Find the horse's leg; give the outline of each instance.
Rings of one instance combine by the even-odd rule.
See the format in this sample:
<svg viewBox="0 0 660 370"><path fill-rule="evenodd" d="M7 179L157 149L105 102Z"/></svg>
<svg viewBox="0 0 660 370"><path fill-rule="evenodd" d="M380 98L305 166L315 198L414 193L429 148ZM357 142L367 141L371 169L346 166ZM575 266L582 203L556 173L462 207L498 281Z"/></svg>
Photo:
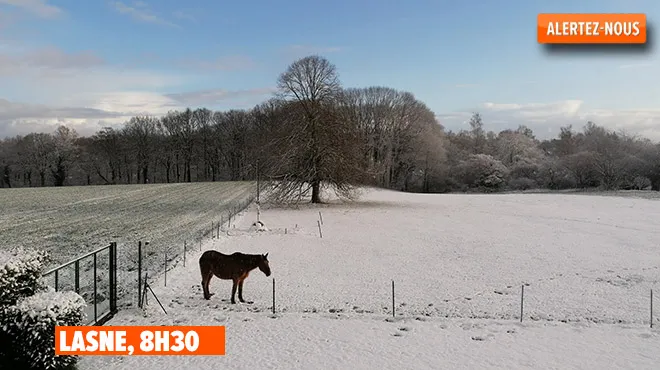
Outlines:
<svg viewBox="0 0 660 370"><path fill-rule="evenodd" d="M209 290L209 285L210 281L214 274L210 273L206 273L202 278L202 284L204 299L209 300L212 295Z"/></svg>
<svg viewBox="0 0 660 370"><path fill-rule="evenodd" d="M201 260L200 263L200 270L202 281L201 279L201 284L202 286L204 299L208 299L208 295L207 293L208 289L207 285L208 285L207 273L206 273L204 264Z"/></svg>
<svg viewBox="0 0 660 370"><path fill-rule="evenodd" d="M238 298L241 303L244 303L245 301L242 294L243 288L244 279L240 279L238 285Z"/></svg>
<svg viewBox="0 0 660 370"><path fill-rule="evenodd" d="M233 280L233 283L231 297L231 304L235 304L236 303L235 298L236 291L237 289L238 281L235 277Z"/></svg>

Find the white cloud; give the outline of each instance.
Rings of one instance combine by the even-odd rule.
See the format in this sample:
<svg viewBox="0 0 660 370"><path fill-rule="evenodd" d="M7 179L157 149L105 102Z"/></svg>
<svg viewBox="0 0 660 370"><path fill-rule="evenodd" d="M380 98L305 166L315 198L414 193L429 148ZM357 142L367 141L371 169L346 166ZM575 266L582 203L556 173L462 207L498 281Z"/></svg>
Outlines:
<svg viewBox="0 0 660 370"><path fill-rule="evenodd" d="M34 104L12 102L4 99L0 99L0 137L23 135L32 132L52 132L60 124L65 124L75 129L82 134L92 134L105 125L114 125L118 124L126 119L123 114L115 111L106 111L94 108L62 106L58 107Z"/></svg>
<svg viewBox="0 0 660 370"><path fill-rule="evenodd" d="M507 129L514 129L521 125L525 125L531 128L539 138L552 138L558 135L561 127L571 124L575 130L580 130L589 120L597 124L612 130L621 130L631 134L636 134L654 140L660 141L660 109L614 110L589 108L580 100L565 100L556 102L523 104L511 103L499 103L487 102L469 111L456 112L438 115L439 122L448 130L457 131L464 129L469 129L468 122L473 112L481 113L484 123L484 128L488 131L498 132Z"/></svg>
<svg viewBox="0 0 660 370"><path fill-rule="evenodd" d="M48 4L48 0L0 0L0 5L6 5L19 8L32 14L42 18L54 18L59 16L64 13L62 9L56 6Z"/></svg>
<svg viewBox="0 0 660 370"><path fill-rule="evenodd" d="M163 89L175 87L187 81L186 76L174 74L170 75L146 70L125 70L109 67L86 70L66 70L44 71L34 70L26 71L19 76L8 76L3 78L5 88L0 87L0 96L16 96L48 104L56 104L73 103L82 100L86 97L111 91L125 91Z"/></svg>
<svg viewBox="0 0 660 370"><path fill-rule="evenodd" d="M0 86L0 97L8 98L59 105L80 106L75 100L91 95L116 91L149 90L171 88L192 80L194 76L181 73L163 73L137 68L123 68L106 64L101 58L90 52L67 53L54 47L34 50L0 49L0 78L3 82Z"/></svg>
<svg viewBox="0 0 660 370"><path fill-rule="evenodd" d="M89 97L89 101L88 106L105 111L120 111L127 115L161 115L167 113L167 111L175 109L182 109L184 106L177 101L161 94L135 91L122 91L117 92L97 94Z"/></svg>
<svg viewBox="0 0 660 370"><path fill-rule="evenodd" d="M68 52L55 48L32 49L4 43L0 47L0 138L9 135L26 134L33 131L52 132L58 124L70 125L82 134L89 135L106 125L119 125L136 115L163 115L169 111L191 107L245 107L251 103L255 104L274 91L270 88L252 89L234 91L222 89L173 93L160 93L155 91L180 91L181 87L208 78L208 73L199 74L192 70L160 72L144 68L111 65L91 52ZM207 68L217 70L237 68L239 64L248 64L248 58L222 58L208 63ZM173 61L162 61L168 65L173 66ZM197 61L198 68L206 62Z"/></svg>
<svg viewBox="0 0 660 370"><path fill-rule="evenodd" d="M162 95L148 92L113 92L93 94L75 99L69 99L74 105L41 105L12 102L0 99L0 138L8 136L23 135L33 132L53 132L58 125L63 124L75 129L80 134L86 136L92 135L105 126L119 127L133 116L142 115L162 116L170 110L183 109L182 105L175 101Z"/></svg>
<svg viewBox="0 0 660 370"><path fill-rule="evenodd" d="M113 126L117 127L137 115L161 116L172 110L201 107L212 108L219 105L226 104L236 108L250 108L274 91L271 87L236 91L218 89L216 90L193 91L168 95L139 91L126 91L108 92L70 96L56 105L41 105L21 103L0 99L0 139L7 136L24 135L31 132L52 132L60 123L76 129L80 134L87 136L92 135L104 126Z"/></svg>
<svg viewBox="0 0 660 370"><path fill-rule="evenodd" d="M172 94L168 94L167 97L187 106L214 106L222 103L228 100L232 100L250 98L254 98L256 104L258 99L258 101L265 100L266 96L271 94L277 91L273 88L258 88L252 89L230 91L228 90L220 89L196 91Z"/></svg>
<svg viewBox="0 0 660 370"><path fill-rule="evenodd" d="M103 111L98 109L92 108L53 107L38 104L20 103L12 102L5 99L0 99L0 119L5 120L10 120L24 118L50 118L54 117L79 118L104 118L118 115L117 113L109 111Z"/></svg>
<svg viewBox="0 0 660 370"><path fill-rule="evenodd" d="M65 125L70 128L75 129L78 134L84 136L90 136L102 129L104 127L111 127L118 128L126 119L118 118L113 118L108 120L88 119L74 119L70 118L66 119L52 118L48 119L21 119L10 121L0 121L0 138L10 137L14 137L18 135L25 135L29 133L53 133L59 125Z"/></svg>
<svg viewBox="0 0 660 370"><path fill-rule="evenodd" d="M158 24L176 28L180 28L180 26L157 15L149 8L148 4L142 1L134 2L132 6L120 1L112 1L111 4L118 13L129 16L135 20L140 22Z"/></svg>
<svg viewBox="0 0 660 370"><path fill-rule="evenodd" d="M0 138L33 132L51 132L60 124L69 125L83 135L91 135L104 126L118 126L137 114L160 116L170 111L193 107L223 108L240 106L244 108L257 103L273 90L269 88L233 91L224 89L180 92L182 87L208 80L209 72L235 70L253 66L254 62L246 56L230 56L208 61L199 59L179 60L152 58L147 63L140 66L128 62L122 65L112 65L91 51L65 51L54 46L35 48L21 40L11 40L4 37L12 32L4 32L6 27L18 18L14 12L3 12L5 4L41 17L53 17L64 12L42 0L0 0L0 98ZM153 11L145 1L109 1L115 11L139 21L170 26L177 26ZM194 21L192 15L182 10L169 14L181 20ZM168 71L154 70L155 63Z"/></svg>
<svg viewBox="0 0 660 370"><path fill-rule="evenodd" d="M31 68L53 70L69 70L82 69L96 66L103 65L104 61L99 57L89 51L73 53L66 53L57 48L52 47L42 48L25 52L17 53L6 52L2 53L0 48L0 76L12 75Z"/></svg>

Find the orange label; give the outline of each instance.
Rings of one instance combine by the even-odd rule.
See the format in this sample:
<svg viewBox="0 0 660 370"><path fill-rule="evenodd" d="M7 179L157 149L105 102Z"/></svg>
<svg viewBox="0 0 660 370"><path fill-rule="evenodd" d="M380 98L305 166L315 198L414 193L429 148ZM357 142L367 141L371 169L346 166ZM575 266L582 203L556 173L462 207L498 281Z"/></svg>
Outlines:
<svg viewBox="0 0 660 370"><path fill-rule="evenodd" d="M545 44L644 44L647 40L646 14L589 13L585 14L572 14L539 14L537 18L537 37L538 43Z"/></svg>
<svg viewBox="0 0 660 370"><path fill-rule="evenodd" d="M55 355L205 355L225 355L225 326L55 326Z"/></svg>

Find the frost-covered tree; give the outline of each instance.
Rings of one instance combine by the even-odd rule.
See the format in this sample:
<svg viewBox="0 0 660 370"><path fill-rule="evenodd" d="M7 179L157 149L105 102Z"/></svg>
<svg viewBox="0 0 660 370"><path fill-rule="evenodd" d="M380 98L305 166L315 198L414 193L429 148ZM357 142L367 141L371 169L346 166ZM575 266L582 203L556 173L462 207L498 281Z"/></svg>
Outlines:
<svg viewBox="0 0 660 370"><path fill-rule="evenodd" d="M509 171L505 165L500 161L487 154L474 154L469 156L467 160L463 161L457 168L459 176L462 182L471 188L480 188L490 191L503 188L508 178Z"/></svg>

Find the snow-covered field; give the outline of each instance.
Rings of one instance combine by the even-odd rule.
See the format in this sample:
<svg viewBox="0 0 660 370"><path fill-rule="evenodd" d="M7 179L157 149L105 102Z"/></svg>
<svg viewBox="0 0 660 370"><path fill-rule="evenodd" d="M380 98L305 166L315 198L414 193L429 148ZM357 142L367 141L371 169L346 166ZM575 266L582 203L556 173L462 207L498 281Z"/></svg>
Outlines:
<svg viewBox="0 0 660 370"><path fill-rule="evenodd" d="M6 251L18 247L26 249L38 248L48 251L53 257L49 267L56 266L114 242L118 244L118 280L120 297L137 291L136 281L137 275L137 243L150 241L143 249L143 269L153 275L163 270L165 250L169 250L168 260L174 260L183 253L184 240L191 246L200 242L203 233L210 232L212 222L226 220L228 211L251 199L255 191L254 182L211 182L198 183L29 188L0 189L0 249L6 252L0 254L0 263L10 257ZM93 281L92 272L93 258L81 260L81 290L89 295ZM107 274L108 250L98 254L99 288L103 297L107 295ZM60 273L58 284L73 287L74 270L72 265Z"/></svg>
<svg viewBox="0 0 660 370"><path fill-rule="evenodd" d="M82 357L79 369L187 369L487 369L657 369L660 362L660 331L649 328L649 294L660 278L660 231L657 227L660 216L659 201L626 197L541 194L467 195L420 195L378 190L367 193L358 204L306 206L296 209L262 209L261 219L269 230L258 232L249 227L257 219L254 207L242 215L234 229L217 240L206 240L201 249L214 249L224 252L269 253L276 289L276 316L271 313L272 281L256 269L245 282L244 297L253 304L228 304L231 281L211 280L212 300L203 301L197 260L201 252L191 253L186 266L179 266L168 273L167 287L161 277L151 285L168 312L166 316L152 297L144 314L136 309L124 309L107 325L227 325L227 355L223 357ZM391 317L391 280L395 280L396 320ZM521 285L525 285L524 320L519 322ZM317 223L321 210L323 238L319 237Z"/></svg>

